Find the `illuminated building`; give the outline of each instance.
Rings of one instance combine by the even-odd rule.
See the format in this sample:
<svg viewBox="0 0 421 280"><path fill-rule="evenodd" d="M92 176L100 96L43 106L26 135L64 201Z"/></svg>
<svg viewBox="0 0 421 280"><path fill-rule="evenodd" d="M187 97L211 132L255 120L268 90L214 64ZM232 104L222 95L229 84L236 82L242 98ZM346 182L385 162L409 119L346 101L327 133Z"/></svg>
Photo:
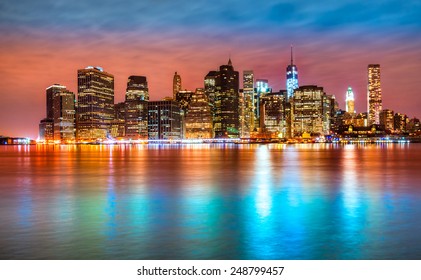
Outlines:
<svg viewBox="0 0 421 280"><path fill-rule="evenodd" d="M260 101L261 107L261 115L260 119L261 125L260 125L262 132L271 134L271 138L285 138L287 135L287 125L285 111L286 99L287 91L281 91L279 92L269 93L261 97Z"/></svg>
<svg viewBox="0 0 421 280"><path fill-rule="evenodd" d="M181 139L183 135L182 135L181 112L178 102L173 100L169 101L150 101L148 104L148 139Z"/></svg>
<svg viewBox="0 0 421 280"><path fill-rule="evenodd" d="M191 139L204 138L213 138L213 125L212 121L211 108L207 97L202 88L198 88L192 96L190 103L188 104L188 108L187 113L185 119L185 138Z"/></svg>
<svg viewBox="0 0 421 280"><path fill-rule="evenodd" d="M394 130L394 113L393 111L388 109L385 109L381 111L379 117L380 121L380 125L382 125L386 131L390 131L389 132Z"/></svg>
<svg viewBox="0 0 421 280"><path fill-rule="evenodd" d="M41 120L39 126L39 140L47 142L51 142L54 140L53 125L54 127L53 119L51 119L45 118Z"/></svg>
<svg viewBox="0 0 421 280"><path fill-rule="evenodd" d="M287 66L286 71L286 86L288 95L287 97L289 101L292 97L293 99L294 90L298 88L299 87L298 82L298 70L296 65L294 65L293 60L293 49L291 45L291 60L290 65Z"/></svg>
<svg viewBox="0 0 421 280"><path fill-rule="evenodd" d="M240 113L239 106L239 73L233 69L231 60L229 59L228 64L220 66L219 71L210 72L205 78L205 90L209 96L211 102L213 100L213 114L214 134L216 138L221 138L226 137L235 138L239 137L240 120L239 113ZM209 91L211 87L206 87L207 82L212 83L214 78L214 92Z"/></svg>
<svg viewBox="0 0 421 280"><path fill-rule="evenodd" d="M369 64L368 67L368 125L375 124L380 124L379 114L382 110L382 97L381 93L380 74L380 64Z"/></svg>
<svg viewBox="0 0 421 280"><path fill-rule="evenodd" d="M176 71L173 78L173 98L176 99L176 94L180 91L182 90L182 84L181 77Z"/></svg>
<svg viewBox="0 0 421 280"><path fill-rule="evenodd" d="M46 113L47 117L40 122L39 127L39 139L48 142L55 140L60 142L73 141L75 137L75 98L74 94L66 89L66 86L55 84L46 89Z"/></svg>
<svg viewBox="0 0 421 280"><path fill-rule="evenodd" d="M245 138L250 138L250 132L254 130L255 115L254 114L254 74L252 70L247 70L243 72L243 89L240 93L240 110L241 108L240 117L240 137Z"/></svg>
<svg viewBox="0 0 421 280"><path fill-rule="evenodd" d="M125 102L121 102L114 105L114 118L112 122L111 123L110 133L113 138L121 138L125 136L126 124L125 120L126 110L126 104Z"/></svg>
<svg viewBox="0 0 421 280"><path fill-rule="evenodd" d="M75 97L74 93L67 90L65 86L54 85L49 88L56 87L61 87L54 91L53 98L53 120L54 124L53 131L55 141L66 142L75 140Z"/></svg>
<svg viewBox="0 0 421 280"><path fill-rule="evenodd" d="M213 105L215 101L216 84L216 80L219 78L219 74L218 71L211 71L205 76L204 81L204 85L205 93L207 96L211 105Z"/></svg>
<svg viewBox="0 0 421 280"><path fill-rule="evenodd" d="M204 81L204 87L205 93L208 98L211 108L212 119L213 125L214 127L215 119L215 114L216 110L215 103L216 83L216 80L219 79L219 75L218 71L211 71L205 76Z"/></svg>
<svg viewBox="0 0 421 280"><path fill-rule="evenodd" d="M328 134L330 126L331 106L331 96L326 95L322 87L311 85L309 86L302 86L296 89L291 103L293 115L292 119L293 133L296 136L300 136L304 133L317 134Z"/></svg>
<svg viewBox="0 0 421 280"><path fill-rule="evenodd" d="M409 133L416 134L421 134L421 125L420 120L416 118L411 118L407 124L407 129Z"/></svg>
<svg viewBox="0 0 421 280"><path fill-rule="evenodd" d="M94 141L107 139L109 132L111 123L114 117L114 76L104 71L101 67L94 67L90 66L86 68L78 70L78 97L77 120L77 139L80 141Z"/></svg>
<svg viewBox="0 0 421 280"><path fill-rule="evenodd" d="M350 114L354 114L355 112L355 108L354 103L355 105L354 95L353 91L351 87L348 87L348 89L346 95L346 112L348 112Z"/></svg>
<svg viewBox="0 0 421 280"><path fill-rule="evenodd" d="M254 93L254 101L253 99L254 108L255 124L254 124L256 128L260 128L260 115L261 117L260 110L260 100L262 96L270 92L271 90L269 87L268 80L266 79L257 79L256 82L256 89Z"/></svg>
<svg viewBox="0 0 421 280"><path fill-rule="evenodd" d="M147 78L143 76L130 76L128 79L125 100L125 115L124 117L126 126L125 127L125 137L128 139L148 139L148 106L149 94L148 87Z"/></svg>
<svg viewBox="0 0 421 280"><path fill-rule="evenodd" d="M408 118L405 114L397 113L395 113L394 118L394 129L396 133L402 133L406 132L407 128Z"/></svg>
<svg viewBox="0 0 421 280"><path fill-rule="evenodd" d="M189 103L191 102L192 97L195 93L192 91L182 90L184 91L178 91L175 97L175 99L179 104L183 114L185 116L188 110Z"/></svg>

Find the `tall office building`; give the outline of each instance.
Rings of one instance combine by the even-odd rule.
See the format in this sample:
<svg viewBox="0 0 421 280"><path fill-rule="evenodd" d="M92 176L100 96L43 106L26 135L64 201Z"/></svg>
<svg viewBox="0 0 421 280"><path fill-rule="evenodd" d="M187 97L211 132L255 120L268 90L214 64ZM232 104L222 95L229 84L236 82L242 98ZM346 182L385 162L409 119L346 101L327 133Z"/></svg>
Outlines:
<svg viewBox="0 0 421 280"><path fill-rule="evenodd" d="M183 137L182 132L182 123L181 110L177 101L171 100L164 100L162 101L150 101L148 104L148 138L152 140L163 139L180 139Z"/></svg>
<svg viewBox="0 0 421 280"><path fill-rule="evenodd" d="M240 126L239 117L239 72L234 70L231 60L230 58L227 64L220 66L219 72L215 82L215 98L214 131L216 138L227 137L234 138L239 137L239 130Z"/></svg>
<svg viewBox="0 0 421 280"><path fill-rule="evenodd" d="M204 138L213 138L213 127L211 109L208 99L205 93L203 88L198 88L192 96L191 101L188 106L187 114L185 118L185 138L191 139Z"/></svg>
<svg viewBox="0 0 421 280"><path fill-rule="evenodd" d="M214 127L215 116L216 110L215 103L216 83L216 82L219 78L219 72L217 71L211 71L205 76L204 81L204 87L205 93L208 98L211 108L212 119L213 125Z"/></svg>
<svg viewBox="0 0 421 280"><path fill-rule="evenodd" d="M292 100L293 124L293 134L296 136L300 136L304 133L317 134L329 134L331 107L330 109L331 97L327 96L322 87L311 85L309 86L302 86L296 89Z"/></svg>
<svg viewBox="0 0 421 280"><path fill-rule="evenodd" d="M396 133L401 133L406 132L407 128L408 119L407 115L399 113L395 113L394 118L394 129Z"/></svg>
<svg viewBox="0 0 421 280"><path fill-rule="evenodd" d="M121 138L125 136L126 124L125 120L126 110L126 102L120 102L114 105L114 118L112 122L111 123L110 133L113 138Z"/></svg>
<svg viewBox="0 0 421 280"><path fill-rule="evenodd" d="M54 124L52 119L45 118L41 120L39 124L39 140L47 142L52 142L54 139L53 126Z"/></svg>
<svg viewBox="0 0 421 280"><path fill-rule="evenodd" d="M381 111L379 115L380 123L384 128L385 130L389 131L393 131L394 129L394 113L393 111L388 109L385 109Z"/></svg>
<svg viewBox="0 0 421 280"><path fill-rule="evenodd" d="M149 93L147 79L145 76L130 76L128 79L126 91L126 100L136 100L149 101Z"/></svg>
<svg viewBox="0 0 421 280"><path fill-rule="evenodd" d="M256 89L254 92L254 101L253 99L254 104L255 126L256 128L260 128L261 120L260 122L261 117L261 113L260 112L261 106L260 101L263 96L271 91L270 87L269 89L269 84L267 79L257 79L256 82Z"/></svg>
<svg viewBox="0 0 421 280"><path fill-rule="evenodd" d="M287 91L281 91L279 92L275 92L269 93L261 97L260 103L261 105L261 115L260 120L261 124L262 132L271 134L271 138L275 138L279 137L284 138L287 136L287 125L285 111L286 99Z"/></svg>
<svg viewBox="0 0 421 280"><path fill-rule="evenodd" d="M128 79L125 100L125 120L126 124L125 129L125 137L129 139L147 139L148 135L148 106L149 94L148 87L147 78L143 76L130 76Z"/></svg>
<svg viewBox="0 0 421 280"><path fill-rule="evenodd" d="M192 96L196 93L192 91L182 90L180 92L179 90L175 96L174 100L178 102L182 110L183 116L185 116L188 110L189 103L191 102Z"/></svg>
<svg viewBox="0 0 421 280"><path fill-rule="evenodd" d="M298 88L299 87L298 82L298 70L296 65L294 65L293 60L293 48L291 45L291 60L290 65L287 66L286 71L286 85L288 96L287 95L288 100L292 98L293 98L294 90Z"/></svg>
<svg viewBox="0 0 421 280"><path fill-rule="evenodd" d="M205 93L207 96L212 106L213 106L215 102L216 82L218 78L219 80L219 72L217 71L211 71L205 76L204 81L204 85Z"/></svg>
<svg viewBox="0 0 421 280"><path fill-rule="evenodd" d="M354 98L354 94L352 88L350 87L348 87L348 89L346 93L346 112L350 114L354 114L355 112L355 108L354 104L355 104Z"/></svg>
<svg viewBox="0 0 421 280"><path fill-rule="evenodd" d="M254 113L254 74L252 70L243 71L243 89L240 93L240 105L241 103L240 110L241 108L240 117L240 137L245 138L249 138L251 133L254 129L255 116Z"/></svg>
<svg viewBox="0 0 421 280"><path fill-rule="evenodd" d="M369 64L368 67L368 125L375 124L380 124L380 120L379 116L382 109L382 97L381 93L380 72L380 64Z"/></svg>
<svg viewBox="0 0 421 280"><path fill-rule="evenodd" d="M114 116L114 77L113 75L103 71L102 67L95 67L89 66L84 69L78 69L78 98L77 121L77 137L79 141L94 141L107 139L109 135L110 126Z"/></svg>
<svg viewBox="0 0 421 280"><path fill-rule="evenodd" d="M74 93L67 90L65 86L61 86L61 89L57 91L53 94L53 116L54 128L53 126L54 140L57 141L64 142L75 141L75 97ZM55 85L50 87L54 87L59 85Z"/></svg>
<svg viewBox="0 0 421 280"><path fill-rule="evenodd" d="M176 98L176 94L180 91L182 90L182 82L181 77L176 71L173 78L173 97L174 101Z"/></svg>
<svg viewBox="0 0 421 280"><path fill-rule="evenodd" d="M55 84L46 88L46 118L40 121L39 132L40 140L47 141L54 141L52 140L63 142L73 141L75 134L74 128L75 124L75 94L67 90L65 85Z"/></svg>
<svg viewBox="0 0 421 280"><path fill-rule="evenodd" d="M59 84L55 84L46 88L46 118L49 119L53 119L54 117L54 97L56 93L60 93L61 92L66 91L66 86L64 86Z"/></svg>

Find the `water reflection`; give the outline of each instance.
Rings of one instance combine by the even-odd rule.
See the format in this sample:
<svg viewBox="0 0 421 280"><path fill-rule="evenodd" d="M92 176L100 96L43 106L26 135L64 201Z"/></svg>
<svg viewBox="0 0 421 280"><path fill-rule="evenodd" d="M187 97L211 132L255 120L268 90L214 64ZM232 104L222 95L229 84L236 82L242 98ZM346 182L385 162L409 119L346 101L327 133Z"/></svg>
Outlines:
<svg viewBox="0 0 421 280"><path fill-rule="evenodd" d="M236 145L193 145L29 146L0 147L0 164L2 175L0 183L0 225L7 225L0 228L0 258L5 259L337 259L421 259L421 226L418 221L421 211L420 171L421 146L417 145Z"/></svg>

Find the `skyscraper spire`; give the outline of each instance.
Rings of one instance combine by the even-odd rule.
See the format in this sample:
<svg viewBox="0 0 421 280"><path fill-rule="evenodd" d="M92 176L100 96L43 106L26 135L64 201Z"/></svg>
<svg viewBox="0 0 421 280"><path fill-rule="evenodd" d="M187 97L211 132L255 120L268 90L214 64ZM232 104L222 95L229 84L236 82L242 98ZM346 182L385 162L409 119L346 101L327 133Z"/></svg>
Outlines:
<svg viewBox="0 0 421 280"><path fill-rule="evenodd" d="M290 64L292 67L293 63L293 46L291 43L291 64Z"/></svg>
<svg viewBox="0 0 421 280"><path fill-rule="evenodd" d="M232 66L232 64L230 56L229 57L228 65L231 66Z"/></svg>
<svg viewBox="0 0 421 280"><path fill-rule="evenodd" d="M293 61L293 45L291 44L291 57L290 65L287 66L286 73L286 81L287 93L288 99L292 98L293 96L294 90L298 88L298 70L296 66Z"/></svg>

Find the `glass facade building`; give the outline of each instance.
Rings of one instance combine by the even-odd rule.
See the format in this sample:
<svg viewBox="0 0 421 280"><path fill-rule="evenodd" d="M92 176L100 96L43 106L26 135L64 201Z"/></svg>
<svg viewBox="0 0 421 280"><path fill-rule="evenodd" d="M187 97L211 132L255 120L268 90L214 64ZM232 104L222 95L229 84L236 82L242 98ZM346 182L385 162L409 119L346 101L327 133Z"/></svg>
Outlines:
<svg viewBox="0 0 421 280"><path fill-rule="evenodd" d="M90 66L86 68L78 70L78 98L77 121L77 139L80 141L100 141L108 138L111 124L114 118L114 77L113 75L103 71L102 67L94 67Z"/></svg>
<svg viewBox="0 0 421 280"><path fill-rule="evenodd" d="M148 108L149 92L148 87L147 78L143 76L130 76L128 79L125 100L125 137L128 139L148 139L148 114L147 112Z"/></svg>
<svg viewBox="0 0 421 280"><path fill-rule="evenodd" d="M380 64L369 64L368 67L368 88L367 86L368 94L368 125L376 124L380 124L380 113L382 110L382 96L381 92L380 73Z"/></svg>
<svg viewBox="0 0 421 280"><path fill-rule="evenodd" d="M212 119L211 108L207 97L202 88L198 88L192 96L191 101L188 106L188 112L185 117L185 138L189 139L208 138L213 138L213 132Z"/></svg>
<svg viewBox="0 0 421 280"><path fill-rule="evenodd" d="M179 106L178 102L171 100L166 100L162 101L150 101L148 104L148 139L154 140L163 139L183 139L182 131L182 127L181 110Z"/></svg>

